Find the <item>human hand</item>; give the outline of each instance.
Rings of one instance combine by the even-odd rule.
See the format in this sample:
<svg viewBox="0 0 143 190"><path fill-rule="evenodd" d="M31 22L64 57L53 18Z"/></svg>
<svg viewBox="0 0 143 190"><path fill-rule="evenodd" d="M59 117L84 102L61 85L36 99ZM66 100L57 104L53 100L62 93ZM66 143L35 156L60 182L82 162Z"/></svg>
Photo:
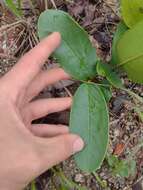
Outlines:
<svg viewBox="0 0 143 190"><path fill-rule="evenodd" d="M1 152L0 161L0 189L5 190L19 190L25 187L29 182L42 173L53 166L66 159L71 155L81 150L84 145L82 140L79 136L69 133L67 126L45 125L35 125L31 123L34 120L50 113L65 110L71 106L71 98L60 98L46 99L31 101L43 88L59 80L70 78L62 69L58 68L47 71L42 71L41 68L48 57L60 44L60 37L59 33L54 33L45 39L38 45L24 56L20 60L7 74L0 79L0 154Z"/></svg>

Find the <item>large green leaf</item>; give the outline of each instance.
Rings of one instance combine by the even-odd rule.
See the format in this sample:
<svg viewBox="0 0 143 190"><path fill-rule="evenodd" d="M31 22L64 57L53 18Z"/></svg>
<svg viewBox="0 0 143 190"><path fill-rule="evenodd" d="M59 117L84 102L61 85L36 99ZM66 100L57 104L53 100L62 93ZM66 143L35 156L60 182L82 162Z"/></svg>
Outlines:
<svg viewBox="0 0 143 190"><path fill-rule="evenodd" d="M139 23L133 28L127 31L122 37L118 44L117 49L118 56L119 60L119 66L121 66L127 73L130 79L134 81L134 82L143 83L143 21L142 21Z"/></svg>
<svg viewBox="0 0 143 190"><path fill-rule="evenodd" d="M88 172L92 172L98 169L100 166L105 156L106 151L108 143L108 134L109 126L108 128L109 120L109 119L107 107L105 99L100 89L101 88L94 84L82 84L78 89L74 97L73 104L71 112L70 121L70 131L81 136L84 140L86 146L85 146L84 150L79 153L75 155L75 158L76 162L80 169L81 169Z"/></svg>
<svg viewBox="0 0 143 190"><path fill-rule="evenodd" d="M128 29L128 27L123 23L125 22L120 22L117 27L117 29L114 35L112 46L112 55L111 62L110 63L114 65L116 65L117 64L119 60L118 61L117 49L117 45L120 39Z"/></svg>
<svg viewBox="0 0 143 190"><path fill-rule="evenodd" d="M131 28L140 21L143 20L143 0L121 0L121 10L123 19L127 26Z"/></svg>
<svg viewBox="0 0 143 190"><path fill-rule="evenodd" d="M61 45L56 51L54 54L54 57L57 58L61 66L72 76L77 79L82 80L87 80L94 77L96 74L96 53L95 48L93 48L91 43L88 37L88 35L68 14L62 11L52 10L47 10L40 15L38 23L38 29L39 37L42 38L46 37L46 36L52 32L56 31L60 32L62 37L62 41Z"/></svg>

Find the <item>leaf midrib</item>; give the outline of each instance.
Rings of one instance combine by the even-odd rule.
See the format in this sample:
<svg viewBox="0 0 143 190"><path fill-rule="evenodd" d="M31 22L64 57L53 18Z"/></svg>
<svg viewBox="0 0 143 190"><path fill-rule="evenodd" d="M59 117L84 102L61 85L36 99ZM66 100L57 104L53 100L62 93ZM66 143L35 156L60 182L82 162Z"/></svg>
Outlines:
<svg viewBox="0 0 143 190"><path fill-rule="evenodd" d="M90 145L91 142L92 144L91 140L92 142L92 137L91 139L92 135L92 125L90 117L91 113L90 112L90 99L91 101L90 94L90 90L93 90L93 84L92 86L88 85L87 84L88 94L88 131L89 131L88 135L89 133L88 138L89 145ZM90 165L91 162L90 161L91 154L88 154L88 157L87 162L89 167L87 168L91 168ZM93 151L91 150L90 152L90 148L91 146L87 146L89 147L88 148L89 152L88 150L89 153Z"/></svg>
<svg viewBox="0 0 143 190"><path fill-rule="evenodd" d="M141 53L141 54L130 58L118 64L117 67L118 67L122 66L126 64L139 58L143 57L143 53Z"/></svg>
<svg viewBox="0 0 143 190"><path fill-rule="evenodd" d="M90 149L90 141L91 137L90 139L91 134L89 133L91 133L90 126L90 117L89 119L90 113L90 102L89 104L90 100L90 95L89 90L89 86L87 85L88 99L88 128L89 134L88 132L89 136L88 134L88 140L89 146L87 146L88 150L91 150ZM88 166L90 166L90 156L92 155L88 154L88 161L87 159ZM89 168L91 167L87 167ZM88 151L88 152L89 152L90 151Z"/></svg>
<svg viewBox="0 0 143 190"><path fill-rule="evenodd" d="M77 54L75 50L74 52L74 50L67 41L68 40L64 40L66 39L62 36L62 40L64 41L67 46L67 48L68 46L74 56L75 54L77 58L78 58L79 62L83 64L85 66L87 65L83 63L86 63L84 62L83 61L78 54L78 52ZM46 31L46 33L50 33L54 31L43 30L44 34ZM82 56L84 59L84 60L86 59ZM85 55L86 55L86 54L85 53Z"/></svg>
<svg viewBox="0 0 143 190"><path fill-rule="evenodd" d="M74 54L72 55L76 55L78 57L79 61L81 64L86 66L87 65L83 63L86 63L84 62L83 61L80 57L76 52L77 51L72 50L74 49L68 44L70 43L66 43L68 42L63 38L62 38L66 45L70 48L72 53ZM83 56L82 55L82 57L83 57ZM84 59L85 61L85 58Z"/></svg>

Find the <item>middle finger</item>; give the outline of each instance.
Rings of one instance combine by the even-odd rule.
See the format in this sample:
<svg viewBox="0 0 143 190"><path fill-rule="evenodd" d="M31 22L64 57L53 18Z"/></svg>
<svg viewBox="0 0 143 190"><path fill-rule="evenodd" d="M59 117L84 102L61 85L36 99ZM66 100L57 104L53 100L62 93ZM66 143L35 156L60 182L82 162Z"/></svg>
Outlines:
<svg viewBox="0 0 143 190"><path fill-rule="evenodd" d="M48 71L41 71L38 75L32 82L29 86L26 92L25 98L25 102L29 102L31 100L37 95L46 87L49 85L53 84L59 81L60 80L65 80L70 78L70 77L63 69L59 68L55 68L53 69L52 69Z"/></svg>
<svg viewBox="0 0 143 190"><path fill-rule="evenodd" d="M45 99L37 100L30 103L24 108L23 112L24 120L28 122L29 123L33 122L32 121L40 118L43 117L48 114L65 110L71 107L72 101L72 99L67 97L68 98L59 98Z"/></svg>

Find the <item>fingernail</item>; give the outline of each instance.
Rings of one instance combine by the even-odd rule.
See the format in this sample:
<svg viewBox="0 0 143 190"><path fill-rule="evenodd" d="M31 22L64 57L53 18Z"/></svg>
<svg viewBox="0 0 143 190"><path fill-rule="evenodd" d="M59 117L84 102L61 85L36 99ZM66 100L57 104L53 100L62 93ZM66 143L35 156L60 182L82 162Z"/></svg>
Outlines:
<svg viewBox="0 0 143 190"><path fill-rule="evenodd" d="M81 151L83 149L84 145L84 143L82 139L81 138L77 138L74 143L73 146L73 154L75 154L77 152Z"/></svg>

